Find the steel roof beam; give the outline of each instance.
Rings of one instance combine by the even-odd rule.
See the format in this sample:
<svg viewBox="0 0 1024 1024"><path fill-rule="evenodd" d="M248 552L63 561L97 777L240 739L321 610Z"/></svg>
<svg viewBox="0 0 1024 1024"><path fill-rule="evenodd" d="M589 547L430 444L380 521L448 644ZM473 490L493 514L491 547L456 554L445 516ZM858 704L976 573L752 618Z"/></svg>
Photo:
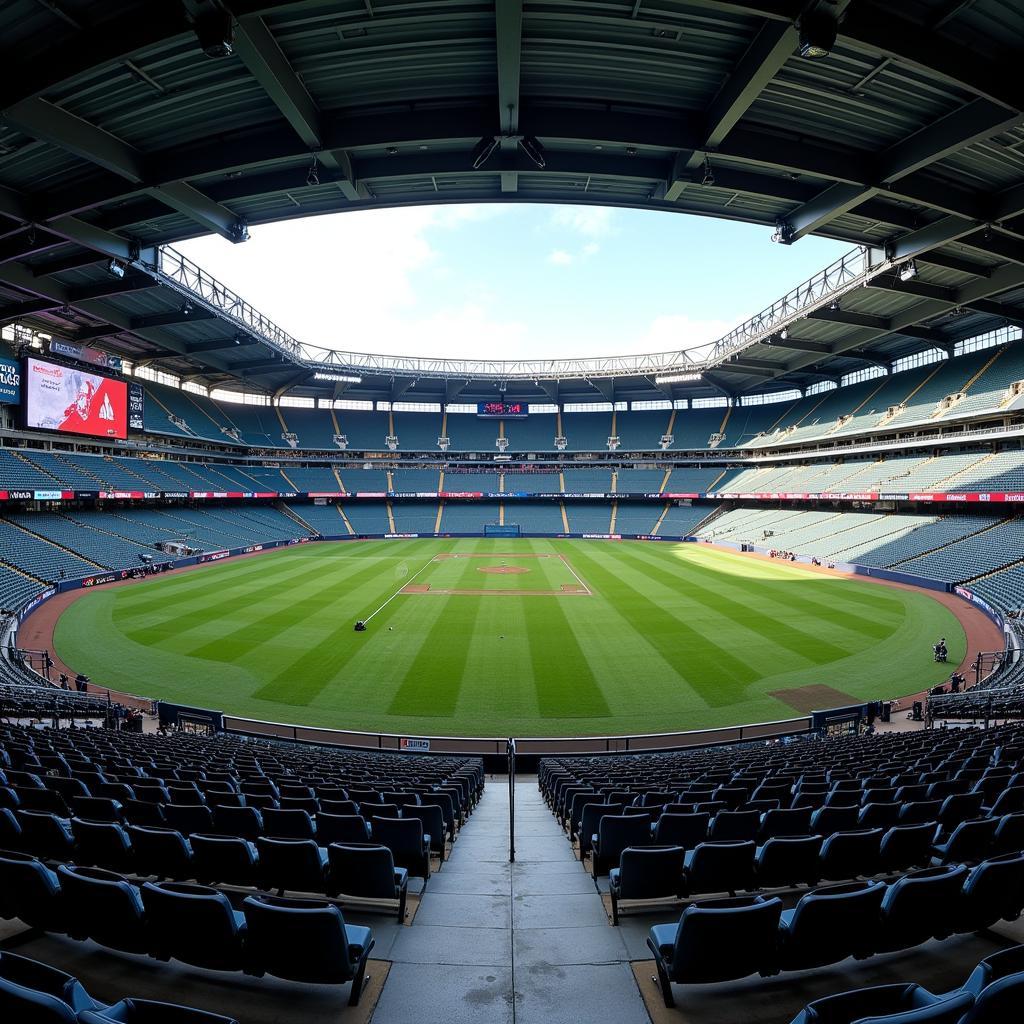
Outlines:
<svg viewBox="0 0 1024 1024"><path fill-rule="evenodd" d="M889 329L890 322L888 318L848 310L821 308L807 313L808 319L868 328L880 331L885 331Z"/></svg>
<svg viewBox="0 0 1024 1024"><path fill-rule="evenodd" d="M196 321L213 319L216 315L202 308L193 307L191 311L187 313L183 310L176 310L130 318L129 323L129 329L136 330L157 327L178 325Z"/></svg>
<svg viewBox="0 0 1024 1024"><path fill-rule="evenodd" d="M118 176L137 188L132 191L145 190L166 205L192 219L206 231L215 232L234 242L243 241L244 231L239 219L233 212L209 199L191 185L181 181L168 183L162 186L147 187L146 159L139 151L110 133L42 99L32 99L4 111L5 120L30 137L46 141ZM57 231L52 221L48 226Z"/></svg>
<svg viewBox="0 0 1024 1024"><path fill-rule="evenodd" d="M250 16L237 19L234 34L235 44L239 57L307 148L311 151L321 150L320 111L295 73L280 47L260 16Z"/></svg>
<svg viewBox="0 0 1024 1024"><path fill-rule="evenodd" d="M829 344L788 337L784 340L776 336L762 343L777 348L789 349L797 351L814 352L822 354L827 354L831 352Z"/></svg>
<svg viewBox="0 0 1024 1024"><path fill-rule="evenodd" d="M256 344L255 340L246 335L244 337L237 333L229 337L208 340L194 343L190 343L185 346L185 353L190 355L232 348L238 346Z"/></svg>
<svg viewBox="0 0 1024 1024"><path fill-rule="evenodd" d="M788 230L785 237L791 242L819 229L832 220L878 194L907 176L958 151L1019 124L1024 115L984 99L976 99L923 128L878 156L868 184L858 185L838 183L824 190L809 202L796 209L785 218Z"/></svg>
<svg viewBox="0 0 1024 1024"><path fill-rule="evenodd" d="M24 301L4 307L0 307L0 326L6 326L28 316L61 308L62 303L50 299L38 298Z"/></svg>

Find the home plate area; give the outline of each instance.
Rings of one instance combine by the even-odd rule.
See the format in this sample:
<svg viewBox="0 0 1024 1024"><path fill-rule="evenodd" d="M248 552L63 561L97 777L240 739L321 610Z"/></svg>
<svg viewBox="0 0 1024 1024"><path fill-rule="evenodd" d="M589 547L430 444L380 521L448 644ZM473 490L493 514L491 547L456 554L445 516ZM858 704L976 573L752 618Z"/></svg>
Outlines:
<svg viewBox="0 0 1024 1024"><path fill-rule="evenodd" d="M475 596L479 597L524 596L591 596L591 591L565 558L559 554L515 553L442 553L435 556L416 580L402 588L401 593L409 595Z"/></svg>

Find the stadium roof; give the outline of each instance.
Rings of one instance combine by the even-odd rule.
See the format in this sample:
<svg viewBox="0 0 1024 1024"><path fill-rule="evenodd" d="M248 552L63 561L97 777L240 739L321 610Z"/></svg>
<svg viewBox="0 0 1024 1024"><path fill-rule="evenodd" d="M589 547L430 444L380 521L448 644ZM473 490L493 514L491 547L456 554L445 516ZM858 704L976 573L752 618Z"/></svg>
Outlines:
<svg viewBox="0 0 1024 1024"><path fill-rule="evenodd" d="M0 12L5 71L0 97L0 323L19 319L207 383L269 390L315 386L308 358L277 331L237 330L220 297L194 291L198 278L165 267L157 247L209 231L239 243L259 223L322 213L424 203L493 202L591 203L706 215L762 224L788 245L813 232L866 246L860 277L843 268L809 304L798 294L787 315L723 341L701 381L654 385L657 372L682 361L676 352L637 366L614 360L552 371L553 388L535 368L426 367L365 356L352 394L472 400L507 379L518 398L571 400L643 397L798 386L1004 324L1024 322L1024 99L1014 43L1024 36L1024 7L1009 0L637 0L598 3L585 0L279 0L9 0ZM830 52L816 60L800 54L812 45ZM336 369L359 360L323 355Z"/></svg>

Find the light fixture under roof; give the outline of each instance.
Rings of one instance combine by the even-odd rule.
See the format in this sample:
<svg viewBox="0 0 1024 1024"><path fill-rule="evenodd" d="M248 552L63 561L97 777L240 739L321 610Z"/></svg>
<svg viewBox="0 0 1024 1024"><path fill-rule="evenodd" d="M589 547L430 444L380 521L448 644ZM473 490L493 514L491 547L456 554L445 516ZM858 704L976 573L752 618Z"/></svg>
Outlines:
<svg viewBox="0 0 1024 1024"><path fill-rule="evenodd" d="M314 375L313 380L340 383L352 383L357 384L362 382L362 378L359 376L337 373L321 371L317 371Z"/></svg>
<svg viewBox="0 0 1024 1024"><path fill-rule="evenodd" d="M659 376L655 378L655 384L659 385L668 384L700 381L702 378L702 374L698 372L688 372L686 373L681 373Z"/></svg>
<svg viewBox="0 0 1024 1024"><path fill-rule="evenodd" d="M500 141L497 136L484 136L479 140L472 153L472 168L477 171L487 162L499 145Z"/></svg>
<svg viewBox="0 0 1024 1024"><path fill-rule="evenodd" d="M837 35L837 23L832 15L824 11L812 11L805 14L800 20L798 53L802 58L810 60L820 60L829 56L835 44Z"/></svg>
<svg viewBox="0 0 1024 1024"><path fill-rule="evenodd" d="M908 282L917 276L918 270L915 260L908 260L899 268L899 278L901 282Z"/></svg>

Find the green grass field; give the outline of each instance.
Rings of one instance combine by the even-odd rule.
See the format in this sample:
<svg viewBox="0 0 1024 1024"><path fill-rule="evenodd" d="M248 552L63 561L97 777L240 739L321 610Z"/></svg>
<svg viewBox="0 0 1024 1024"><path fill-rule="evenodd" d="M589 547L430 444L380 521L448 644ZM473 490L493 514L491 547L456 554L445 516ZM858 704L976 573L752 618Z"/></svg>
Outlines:
<svg viewBox="0 0 1024 1024"><path fill-rule="evenodd" d="M311 725L429 735L567 735L671 731L796 717L798 711L771 693L822 684L858 699L893 697L934 685L949 669L933 663L929 644L944 634L954 666L965 656L965 634L953 614L924 593L841 579L692 544L485 539L382 541L297 546L132 585L91 592L73 604L57 623L55 645L61 659L102 685L251 717ZM353 622L371 615L367 633L353 632Z"/></svg>

